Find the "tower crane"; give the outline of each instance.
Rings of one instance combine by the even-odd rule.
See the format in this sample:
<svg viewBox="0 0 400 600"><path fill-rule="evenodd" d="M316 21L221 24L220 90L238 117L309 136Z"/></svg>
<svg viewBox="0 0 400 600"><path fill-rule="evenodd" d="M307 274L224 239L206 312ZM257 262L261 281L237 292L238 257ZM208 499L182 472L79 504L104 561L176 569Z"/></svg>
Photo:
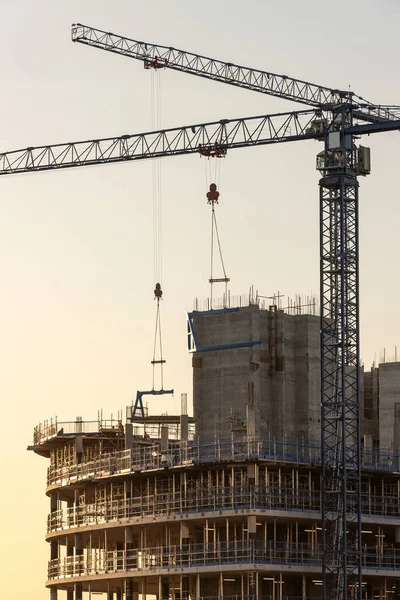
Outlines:
<svg viewBox="0 0 400 600"><path fill-rule="evenodd" d="M171 69L308 105L308 109L275 114L217 121L144 133L61 144L32 147L0 154L0 175L30 172L194 153L221 156L236 148L314 139L323 142L323 151L317 155L317 168L322 175L319 181L320 213L321 392L322 502L323 510L322 538L323 546L323 600L343 600L349 597L362 599L360 474L361 454L359 400L359 292L358 177L370 174L369 149L355 144L359 136L400 129L400 107L373 104L349 91L329 88L289 77L232 64L169 47L133 40L80 24L71 27L73 41L142 61L147 69Z"/></svg>

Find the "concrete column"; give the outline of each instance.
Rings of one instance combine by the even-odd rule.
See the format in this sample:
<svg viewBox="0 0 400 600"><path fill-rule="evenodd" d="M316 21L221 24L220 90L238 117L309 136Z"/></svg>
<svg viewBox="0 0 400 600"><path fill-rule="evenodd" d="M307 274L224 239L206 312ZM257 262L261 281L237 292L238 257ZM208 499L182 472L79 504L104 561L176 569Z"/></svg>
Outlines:
<svg viewBox="0 0 400 600"><path fill-rule="evenodd" d="M58 558L58 541L56 540L50 542L50 560L54 560Z"/></svg>
<svg viewBox="0 0 400 600"><path fill-rule="evenodd" d="M187 600L189 597L189 577L187 576L182 576L181 583L181 596L182 600Z"/></svg>
<svg viewBox="0 0 400 600"><path fill-rule="evenodd" d="M400 526L396 526L394 531L395 535L394 547L397 552L400 552ZM400 600L400 579L396 579L396 585L395 589L394 600Z"/></svg>
<svg viewBox="0 0 400 600"><path fill-rule="evenodd" d="M399 600L400 596L400 581L398 578L396 581L395 588L395 592L394 596L395 600Z"/></svg>
<svg viewBox="0 0 400 600"><path fill-rule="evenodd" d="M182 556L181 554L182 565L187 565L189 561L189 525L185 522L181 522L180 527L180 541L182 549Z"/></svg>
<svg viewBox="0 0 400 600"><path fill-rule="evenodd" d="M200 575L198 572L196 575L196 598L200 598L201 594L201 588Z"/></svg>
<svg viewBox="0 0 400 600"><path fill-rule="evenodd" d="M133 439L133 424L131 423L126 423L125 428L125 449L129 451L132 447Z"/></svg>
<svg viewBox="0 0 400 600"><path fill-rule="evenodd" d="M125 545L126 549L128 548L132 548L133 546L133 528L130 526L126 526L125 529Z"/></svg>
<svg viewBox="0 0 400 600"><path fill-rule="evenodd" d="M75 435L75 450L77 464L82 462L83 450L83 437L81 433Z"/></svg>
<svg viewBox="0 0 400 600"><path fill-rule="evenodd" d="M218 585L218 595L221 599L222 598L224 593L223 584L223 573L221 572L219 572Z"/></svg>
<svg viewBox="0 0 400 600"><path fill-rule="evenodd" d="M125 600L133 600L133 579L131 578L127 578L125 581Z"/></svg>
<svg viewBox="0 0 400 600"><path fill-rule="evenodd" d="M75 524L75 515L74 506L74 502L72 499L67 501L67 510L68 508L67 517L67 522L68 526L74 526Z"/></svg>
<svg viewBox="0 0 400 600"><path fill-rule="evenodd" d="M50 523L52 520L53 513L55 513L57 511L58 507L58 494L57 492L53 492L50 496ZM51 526L53 527L53 523Z"/></svg>
<svg viewBox="0 0 400 600"><path fill-rule="evenodd" d="M254 572L249 572L248 575L248 595L251 596L255 596L256 594L256 573Z"/></svg>
<svg viewBox="0 0 400 600"><path fill-rule="evenodd" d="M75 584L75 600L83 600L83 587L81 583L77 583L79 584Z"/></svg>
<svg viewBox="0 0 400 600"><path fill-rule="evenodd" d="M144 578L142 579L141 592L141 600L146 600L146 578Z"/></svg>
<svg viewBox="0 0 400 600"><path fill-rule="evenodd" d="M51 513L55 512L58 508L58 496L57 492L53 492L50 496L50 511Z"/></svg>
<svg viewBox="0 0 400 600"><path fill-rule="evenodd" d="M169 583L168 578L162 578L161 583L161 599L164 600L168 600L169 596Z"/></svg>
<svg viewBox="0 0 400 600"><path fill-rule="evenodd" d="M82 534L78 533L74 535L75 541L75 567L79 574L83 568L83 555ZM75 589L75 600L82 600L82 584L76 584Z"/></svg>
<svg viewBox="0 0 400 600"><path fill-rule="evenodd" d="M133 578L127 578L125 581L125 600L138 600L138 583L134 582Z"/></svg>
<svg viewBox="0 0 400 600"><path fill-rule="evenodd" d="M302 576L302 599L305 600L306 600L307 596L307 577L304 573Z"/></svg>
<svg viewBox="0 0 400 600"><path fill-rule="evenodd" d="M188 415L180 415L180 440L183 441L188 441L189 421Z"/></svg>
<svg viewBox="0 0 400 600"><path fill-rule="evenodd" d="M168 427L166 426L162 426L161 429L161 452L166 452L168 449Z"/></svg>
<svg viewBox="0 0 400 600"><path fill-rule="evenodd" d="M400 403L395 403L394 408L394 414L393 437L393 448L394 452L400 453Z"/></svg>
<svg viewBox="0 0 400 600"><path fill-rule="evenodd" d="M57 593L57 588L54 586L50 588L50 600L57 600L58 592Z"/></svg>
<svg viewBox="0 0 400 600"><path fill-rule="evenodd" d="M365 433L364 436L364 449L370 451L371 451L373 446L372 439L372 434Z"/></svg>
<svg viewBox="0 0 400 600"><path fill-rule="evenodd" d="M125 549L124 547L125 553L126 562L127 568L129 564L130 566L130 559L132 558L133 554L133 550L134 546L133 541L133 530L131 526L127 526L126 528L125 526Z"/></svg>
<svg viewBox="0 0 400 600"><path fill-rule="evenodd" d="M81 555L83 554L82 539L82 534L80 533L76 533L74 537L75 537L75 554L77 555Z"/></svg>
<svg viewBox="0 0 400 600"><path fill-rule="evenodd" d="M398 549L400 548L400 526L396 526L394 529L395 536L394 545L395 548Z"/></svg>
<svg viewBox="0 0 400 600"><path fill-rule="evenodd" d="M246 432L248 436L254 436L256 432L256 418L254 401L253 388L253 384L249 382L249 400L246 406L246 410L247 430Z"/></svg>
<svg viewBox="0 0 400 600"><path fill-rule="evenodd" d="M66 555L69 556L73 556L74 552L74 536L72 535L68 535L66 538Z"/></svg>
<svg viewBox="0 0 400 600"><path fill-rule="evenodd" d="M248 464L247 471L248 482L249 486L254 486L255 484L255 471L256 467L255 463L250 463L252 464Z"/></svg>
<svg viewBox="0 0 400 600"><path fill-rule="evenodd" d="M256 538L256 516L254 515L249 515L247 518L248 537L249 541L251 540L255 540Z"/></svg>
<svg viewBox="0 0 400 600"><path fill-rule="evenodd" d="M189 542L189 526L187 522L181 522L180 525L180 536L181 544L188 544Z"/></svg>

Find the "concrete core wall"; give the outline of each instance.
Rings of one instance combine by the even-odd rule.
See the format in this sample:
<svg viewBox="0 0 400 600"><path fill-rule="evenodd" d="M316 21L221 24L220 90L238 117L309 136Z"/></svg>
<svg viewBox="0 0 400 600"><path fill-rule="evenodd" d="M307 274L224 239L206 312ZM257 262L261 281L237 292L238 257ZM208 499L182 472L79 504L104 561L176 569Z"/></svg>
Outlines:
<svg viewBox="0 0 400 600"><path fill-rule="evenodd" d="M395 362L391 363L379 364L379 439L381 447L389 448L393 448L394 438L395 408L396 403L400 403L400 362Z"/></svg>
<svg viewBox="0 0 400 600"><path fill-rule="evenodd" d="M246 342L262 342L251 347L207 351L193 353L193 398L197 435L200 441L213 441L218 438L229 438L234 433L241 433L241 424L246 420L246 405L249 399L254 399L256 418L256 434L265 438L272 436L303 437L310 440L320 440L321 432L320 379L320 322L318 316L304 315L290 315L273 307L269 310L261 310L256 304L235 310L201 313L194 317L194 326L199 344L203 346L228 345ZM360 368L360 427L361 439L368 445L394 448L395 438L400 452L400 362L381 364L367 372ZM398 430L395 436L394 429L396 404L397 406L396 421Z"/></svg>
<svg viewBox="0 0 400 600"><path fill-rule="evenodd" d="M256 414L256 434L264 437L270 435L318 439L320 435L320 416L319 317L307 315L289 315L280 310L260 310L258 306L251 305L234 312L198 315L194 319L194 325L199 345L204 346L260 341L260 345L244 348L236 348L194 353L193 358L193 386L194 414L198 436L201 441L211 441L219 437L226 438L231 436L233 428L239 428L245 419L247 401L251 395L254 399Z"/></svg>
<svg viewBox="0 0 400 600"><path fill-rule="evenodd" d="M363 368L361 381L362 385L361 402L360 412L361 416L361 428L364 434L369 437L371 444L375 446L379 444L379 368L373 367L372 366L371 371L365 373Z"/></svg>

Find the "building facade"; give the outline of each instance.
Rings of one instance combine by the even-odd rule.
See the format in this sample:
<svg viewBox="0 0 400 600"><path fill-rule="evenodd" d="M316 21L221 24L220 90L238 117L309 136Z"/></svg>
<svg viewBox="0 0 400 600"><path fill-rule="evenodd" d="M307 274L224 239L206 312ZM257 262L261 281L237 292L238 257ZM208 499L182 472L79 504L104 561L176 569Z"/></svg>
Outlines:
<svg viewBox="0 0 400 600"><path fill-rule="evenodd" d="M112 600L182 600L202 598L263 597L273 600L287 598L316 599L321 597L321 533L319 407L319 318L308 315L289 315L275 309L266 312L252 306L232 312L193 314L191 326L195 331L197 351L193 353L194 385L194 417L145 417L134 422L86 423L79 420L69 423L46 422L35 429L32 451L49 459L46 492L50 500L47 533L50 551L47 583L51 599L83 600L94 595ZM392 417L392 443L386 446L386 420L380 421L381 414L395 414L400 393L394 372L400 373L399 362L382 366L364 375L362 497L363 533L363 597L398 600L400 593L400 461L396 423Z"/></svg>

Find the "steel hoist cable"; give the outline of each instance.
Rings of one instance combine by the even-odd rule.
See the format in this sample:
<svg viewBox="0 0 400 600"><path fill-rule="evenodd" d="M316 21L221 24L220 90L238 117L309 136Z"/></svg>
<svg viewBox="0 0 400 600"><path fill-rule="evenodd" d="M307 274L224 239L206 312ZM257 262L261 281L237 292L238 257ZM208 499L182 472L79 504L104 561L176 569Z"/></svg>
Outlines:
<svg viewBox="0 0 400 600"><path fill-rule="evenodd" d="M162 281L162 186L161 160L156 158L152 163L153 212L153 243L154 277L155 282L154 297L157 302L154 338L152 366L152 389L154 390L160 383L160 389L163 390L163 367L166 362L163 357L162 344L161 315L161 308L160 303L163 293L161 285ZM161 78L159 69L152 69L151 76L151 107L152 127L157 129L161 127ZM159 374L159 378L155 377L157 369Z"/></svg>
<svg viewBox="0 0 400 600"><path fill-rule="evenodd" d="M227 306L228 292L228 283L231 279L227 276L222 252L222 248L219 233L215 208L215 205L219 203L219 195L217 184L219 185L221 170L221 164L219 160L214 162L207 159L206 166L206 182L209 189L206 195L207 199L207 203L211 205L211 238L210 261L210 276L209 280L210 286L210 309L213 309L213 285L216 283L225 283L225 291L223 299L223 306ZM223 277L214 277L214 273L215 253L216 255L215 246L218 250L219 260L223 273ZM215 183L209 183L212 175ZM212 162L213 166L211 167Z"/></svg>

